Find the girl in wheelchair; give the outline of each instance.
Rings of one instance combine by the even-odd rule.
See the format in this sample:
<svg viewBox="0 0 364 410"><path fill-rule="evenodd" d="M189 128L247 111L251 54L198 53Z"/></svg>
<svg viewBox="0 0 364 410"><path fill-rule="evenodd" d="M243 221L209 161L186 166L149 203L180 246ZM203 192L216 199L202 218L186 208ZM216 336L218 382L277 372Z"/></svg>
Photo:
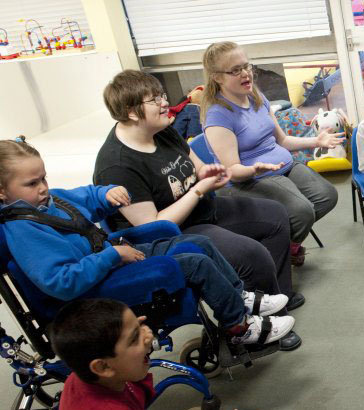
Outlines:
<svg viewBox="0 0 364 410"><path fill-rule="evenodd" d="M211 308L225 333L229 345L268 343L278 340L290 332L295 320L290 316L270 316L283 309L289 299L284 295L264 295L257 307L258 314L252 315L255 294L243 291L243 284L236 273L206 236L194 235L179 235L167 240L160 240L136 246L118 241L114 242L103 236L94 224L116 211L121 206L129 204L129 197L125 188L118 186L86 186L70 190L48 189L44 164L38 151L23 140L2 140L0 144L0 183L1 217L4 224L4 232L10 252L27 277L44 293L59 300L68 301L82 297L107 297L117 294L117 288L123 286L123 269L130 263L136 264L150 257L170 254L183 271L187 286L193 288ZM202 253L170 252L191 243L198 247ZM77 216L75 221L70 221L70 212ZM87 227L83 232L80 226Z"/></svg>

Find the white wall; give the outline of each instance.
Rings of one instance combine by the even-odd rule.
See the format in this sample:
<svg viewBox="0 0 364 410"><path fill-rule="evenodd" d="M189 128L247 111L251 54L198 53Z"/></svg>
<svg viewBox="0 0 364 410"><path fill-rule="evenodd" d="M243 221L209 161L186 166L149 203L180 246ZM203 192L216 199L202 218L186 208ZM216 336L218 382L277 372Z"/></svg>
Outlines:
<svg viewBox="0 0 364 410"><path fill-rule="evenodd" d="M0 63L0 137L10 138L22 133L28 132L32 134L40 131L40 120L33 102L31 94L21 70L20 64Z"/></svg>
<svg viewBox="0 0 364 410"><path fill-rule="evenodd" d="M34 136L50 130L103 108L102 92L106 85L116 73L121 72L121 66L117 53L92 53L81 54L56 57L42 58L24 61L0 62L0 138L11 138L20 134L28 136Z"/></svg>
<svg viewBox="0 0 364 410"><path fill-rule="evenodd" d="M110 116L106 108L99 110L44 133L28 139L27 141L33 145L40 153L44 161L47 174L47 178L50 188L65 188L69 189L83 185L91 184L95 161L98 152L115 122Z"/></svg>

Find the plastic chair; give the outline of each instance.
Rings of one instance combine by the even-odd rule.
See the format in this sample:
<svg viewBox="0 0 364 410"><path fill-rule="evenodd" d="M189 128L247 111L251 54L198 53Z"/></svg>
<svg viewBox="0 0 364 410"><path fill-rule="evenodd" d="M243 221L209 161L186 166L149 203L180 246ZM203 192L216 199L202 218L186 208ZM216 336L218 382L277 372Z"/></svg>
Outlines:
<svg viewBox="0 0 364 410"><path fill-rule="evenodd" d="M355 192L357 192L357 195L361 212L363 223L364 221L364 204L363 206L364 198L364 173L359 171L358 155L357 146L357 127L353 131L351 143L352 153L352 182L351 180L352 192L353 216L354 222L357 222L357 212L356 205Z"/></svg>
<svg viewBox="0 0 364 410"><path fill-rule="evenodd" d="M214 163L214 159L212 154L210 152L205 140L204 135L203 133L200 134L195 136L193 139L189 140L189 144L190 146L198 157L206 164L210 164Z"/></svg>
<svg viewBox="0 0 364 410"><path fill-rule="evenodd" d="M51 317L63 302L58 301L43 294L29 281L12 258L7 247L2 227L0 225L0 295L16 321L22 329L22 335L16 340L7 334L0 324L0 354L14 370L13 381L21 390L11 409L30 409L34 400L40 402L47 408L57 409L61 392L52 395L46 391L47 384L64 383L70 371L60 360L49 362L55 357L47 337L46 329ZM171 257L158 257L154 264L150 262L153 258L138 263L139 268L144 265L145 273L154 269L154 277L149 283L149 290L145 284L150 279L142 274L144 284L140 282L136 285L126 271L126 284L125 301L139 314L145 314L152 319L149 323L157 337L153 344L154 350L159 350L163 345L166 350L172 350L173 343L168 334L177 327L189 323L206 323L204 331L207 335L210 331L209 327L211 323L202 308L197 309L198 302L190 289L184 287L184 275ZM169 386L179 383L188 385L203 393L202 409L210 410L220 409L220 400L210 392L206 377L199 371L193 367L164 360L152 359L151 367L159 366L180 373L163 380L155 386L157 397ZM154 230L159 226L164 237L168 231L173 235L180 230L170 222L154 222ZM159 273L165 277L170 277L170 283L164 286L152 285ZM158 236L158 231L153 233L152 225L148 223L144 231L151 236ZM22 345L28 342L35 353L29 354L22 350ZM166 291L172 282L177 283L178 290L170 294ZM130 236L143 233L143 227L129 230ZM136 303L127 300L129 294L134 294ZM203 367L204 358L199 358ZM129 265L122 268L124 273ZM216 337L209 333L208 338ZM209 355L207 346L205 356ZM139 298L144 293L144 299ZM192 247L190 251L197 251Z"/></svg>
<svg viewBox="0 0 364 410"><path fill-rule="evenodd" d="M189 141L189 144L195 153L204 163L209 164L214 163L214 159L211 153L210 152L205 140L204 135L205 134L200 134L195 137ZM319 238L312 228L310 232L313 237L319 246L321 248L325 247L324 246Z"/></svg>

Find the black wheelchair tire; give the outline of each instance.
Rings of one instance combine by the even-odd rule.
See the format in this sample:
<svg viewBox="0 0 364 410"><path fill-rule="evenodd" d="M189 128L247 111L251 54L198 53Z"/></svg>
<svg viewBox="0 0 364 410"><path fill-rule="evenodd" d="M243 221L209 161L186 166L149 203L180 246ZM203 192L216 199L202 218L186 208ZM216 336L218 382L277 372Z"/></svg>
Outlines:
<svg viewBox="0 0 364 410"><path fill-rule="evenodd" d="M193 367L197 369L207 377L208 379L216 377L223 371L218 361L218 359L212 350L208 353L208 357L204 364L200 364L201 347L202 341L202 337L197 337L186 342L183 346L180 352L180 363ZM205 354L207 349L204 349Z"/></svg>
<svg viewBox="0 0 364 410"><path fill-rule="evenodd" d="M41 387L39 387L36 392L35 391L33 398L43 407L41 408L50 409L54 408L54 405L58 403L59 401L57 397L53 396L48 393ZM24 395L22 388L17 395L14 401L10 410L19 410L19 408L23 399ZM32 404L32 408L34 408L33 406Z"/></svg>
<svg viewBox="0 0 364 410"><path fill-rule="evenodd" d="M53 396L48 393L41 387L40 386L35 394L35 400L40 404L46 408L48 409L52 409L55 404L59 402L57 395Z"/></svg>
<svg viewBox="0 0 364 410"><path fill-rule="evenodd" d="M212 395L211 399L203 399L202 402L201 406L201 410L220 410L221 405L221 401L218 396L214 395Z"/></svg>

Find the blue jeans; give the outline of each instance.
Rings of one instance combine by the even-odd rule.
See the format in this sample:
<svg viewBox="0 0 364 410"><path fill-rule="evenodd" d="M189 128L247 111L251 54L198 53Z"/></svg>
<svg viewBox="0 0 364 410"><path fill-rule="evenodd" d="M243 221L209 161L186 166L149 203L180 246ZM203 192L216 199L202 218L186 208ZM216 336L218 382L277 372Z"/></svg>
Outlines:
<svg viewBox="0 0 364 410"><path fill-rule="evenodd" d="M243 284L234 270L231 266L223 257L207 237L199 235L180 235L167 240L157 240L150 244L136 245L136 248L145 253L146 257L165 255L169 255L173 257L180 266L185 276L187 285L195 290L214 312L214 317L220 322L223 327L230 327L242 322L245 314L245 309L244 302L242 298ZM203 253L184 253L183 247L190 243L197 245Z"/></svg>
<svg viewBox="0 0 364 410"><path fill-rule="evenodd" d="M184 139L195 136L202 133L202 127L200 121L200 115L199 106L195 104L187 104L177 115L172 125Z"/></svg>
<svg viewBox="0 0 364 410"><path fill-rule="evenodd" d="M146 254L146 258L166 255L173 258L180 267L184 275L187 286L192 288L210 307L214 311L214 316L225 329L242 322L245 314L245 308L242 296L243 288L243 283L229 263L223 257L207 237L199 235L181 235L168 239L162 239L149 243L134 246ZM143 275L143 270L138 271L138 262L112 270L108 276L82 296L85 297L102 297L120 300L125 289L125 279L123 279L123 269L129 269L132 275Z"/></svg>

